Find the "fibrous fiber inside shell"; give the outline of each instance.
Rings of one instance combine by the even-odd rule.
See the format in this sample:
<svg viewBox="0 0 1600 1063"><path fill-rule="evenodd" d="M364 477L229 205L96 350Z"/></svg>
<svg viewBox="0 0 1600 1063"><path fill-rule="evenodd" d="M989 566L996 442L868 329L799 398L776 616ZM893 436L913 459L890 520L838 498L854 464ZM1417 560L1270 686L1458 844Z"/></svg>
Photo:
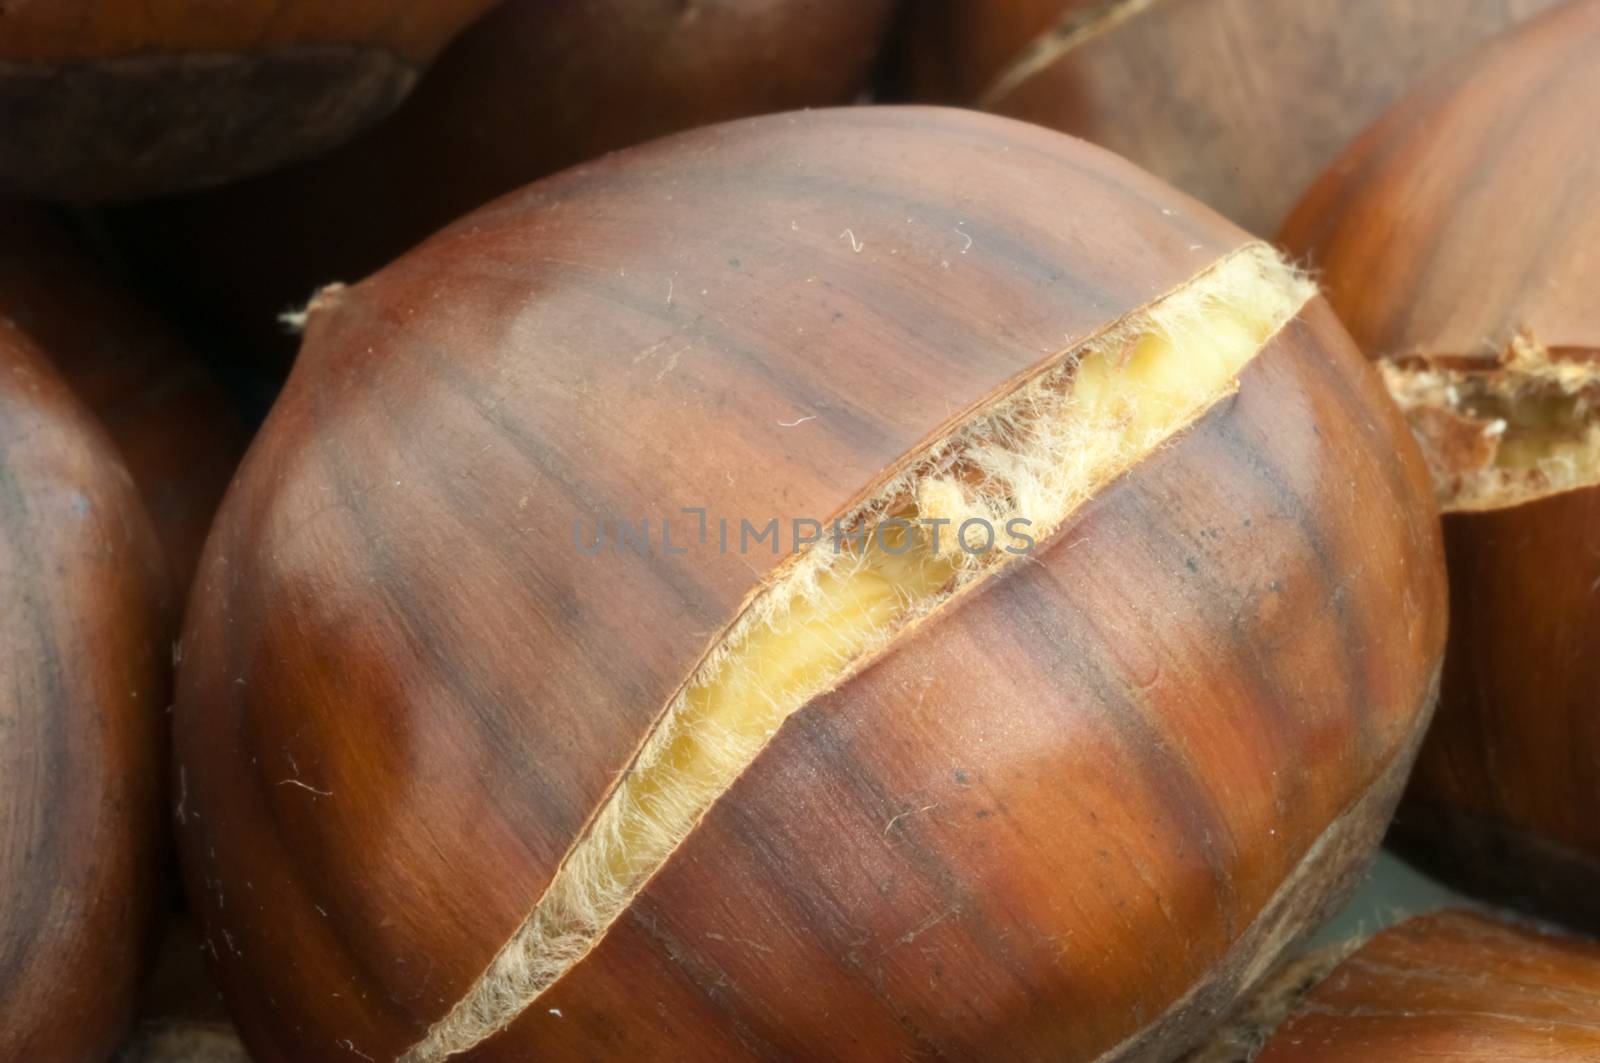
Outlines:
<svg viewBox="0 0 1600 1063"><path fill-rule="evenodd" d="M1518 337L1493 361L1458 359L1393 359L1379 363L1385 383L1402 410L1427 459L1441 506L1446 511L1493 509L1600 483L1600 358L1589 352L1560 358L1528 337Z"/></svg>
<svg viewBox="0 0 1600 1063"><path fill-rule="evenodd" d="M528 917L461 1001L403 1058L409 1063L443 1060L500 1031L591 950L712 805L761 752L785 719L868 663L894 638L1055 532L1087 499L1236 390L1240 371L1312 295L1312 286L1266 246L1250 245L1086 343L1044 362L1028 381L994 399L950 433L926 446L855 510L839 517L837 526L857 533L818 542L780 568L711 649L658 719L629 768L593 815Z"/></svg>

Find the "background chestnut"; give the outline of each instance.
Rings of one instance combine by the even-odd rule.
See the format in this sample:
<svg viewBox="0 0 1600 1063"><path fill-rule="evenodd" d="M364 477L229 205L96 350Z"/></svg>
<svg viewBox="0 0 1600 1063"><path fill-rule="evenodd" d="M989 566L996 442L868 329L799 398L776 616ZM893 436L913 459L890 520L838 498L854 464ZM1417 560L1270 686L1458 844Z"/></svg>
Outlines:
<svg viewBox="0 0 1600 1063"><path fill-rule="evenodd" d="M906 6L906 28L897 50L900 92L910 98L973 105L1069 132L1108 147L1204 201L1252 232L1271 235L1297 197L1348 142L1424 72L1465 52L1503 28L1550 6L1553 0L1232 0L1035 0L1024 3L971 3L964 0L923 0Z"/></svg>
<svg viewBox="0 0 1600 1063"><path fill-rule="evenodd" d="M0 1058L48 1063L107 1058L132 1011L136 979L148 951L154 885L160 861L160 797L170 680L171 626L164 560L135 488L109 441L27 337L8 318L0 319L0 728Z"/></svg>
<svg viewBox="0 0 1600 1063"><path fill-rule="evenodd" d="M1451 580L1451 634L1439 716L1422 757L1395 835L1406 851L1446 877L1504 901L1533 906L1592 928L1600 927L1600 568L1600 307L1593 294L1600 234L1600 145L1592 108L1600 93L1600 1L1573 0L1430 80L1360 138L1311 191L1283 230L1286 246L1316 262L1329 299L1364 350L1377 360L1429 458L1442 506Z"/></svg>
<svg viewBox="0 0 1600 1063"><path fill-rule="evenodd" d="M191 897L240 1033L260 1059L440 1059L473 1044L476 1059L773 1057L1082 1059L1168 1057L1190 1044L1359 878L1389 817L1429 712L1444 635L1442 559L1425 470L1403 424L1324 303L1274 252L1115 156L1050 131L972 112L866 108L781 115L701 129L566 171L461 220L357 286L324 290L308 309L304 350L220 513L191 599L177 709L180 843ZM964 525L978 515L1037 517L1031 558L878 534L911 515ZM868 535L871 546L718 548L723 519L788 530L804 517ZM596 520L654 544L589 549Z"/></svg>
<svg viewBox="0 0 1600 1063"><path fill-rule="evenodd" d="M620 147L693 126L757 113L848 102L863 90L891 17L892 0L509 0L449 48L396 118L338 151L264 179L209 194L140 208L123 215L119 228L140 261L167 279L185 305L239 326L281 367L298 343L277 321L284 311L301 308L319 284L361 279L442 225L530 181Z"/></svg>
<svg viewBox="0 0 1600 1063"><path fill-rule="evenodd" d="M231 395L162 319L95 262L76 236L39 208L0 199L0 314L42 351L109 432L140 490L171 564L176 599L182 601L212 517L248 439L247 426Z"/></svg>
<svg viewBox="0 0 1600 1063"><path fill-rule="evenodd" d="M1412 918L1373 937L1313 986L1255 1059L1257 1063L1405 1063L1420 1059L1447 1060L1453 1063L1500 1063L1507 1060L1548 1063L1594 1058L1600 1054L1600 946L1465 910L1449 910Z"/></svg>
<svg viewBox="0 0 1600 1063"><path fill-rule="evenodd" d="M227 182L326 148L388 114L410 90L420 71L449 39L497 0L241 0L221 4L208 0L8 0L0 14L0 181L51 198L103 200L153 195Z"/></svg>

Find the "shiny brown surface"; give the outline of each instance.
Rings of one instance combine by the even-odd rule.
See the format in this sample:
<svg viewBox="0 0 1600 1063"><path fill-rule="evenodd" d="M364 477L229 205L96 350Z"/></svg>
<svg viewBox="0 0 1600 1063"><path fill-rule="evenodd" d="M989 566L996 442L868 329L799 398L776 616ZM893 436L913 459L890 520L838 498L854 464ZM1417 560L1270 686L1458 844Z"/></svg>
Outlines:
<svg viewBox="0 0 1600 1063"><path fill-rule="evenodd" d="M177 600L183 600L214 512L248 440L248 430L232 399L164 321L98 267L65 229L38 209L0 199L0 318L9 320L41 350L108 430L140 490L171 564Z"/></svg>
<svg viewBox="0 0 1600 1063"><path fill-rule="evenodd" d="M305 349L208 543L185 641L177 724L186 876L236 1020L263 1059L338 1059L341 1042L381 1060L404 1050L459 997L523 918L665 702L779 557L699 546L686 554L577 551L573 521L671 519L682 544L688 505L731 520L830 516L871 491L914 449L1038 365L1193 277L1246 239L1203 208L1106 153L1038 128L953 110L862 109L783 116L702 130L575 169L469 217L357 287L325 294L311 313ZM902 639L882 661L793 718L588 959L481 1053L484 1057L777 1058L823 1043L847 1058L1091 1058L1122 1043L1148 1052L1181 1046L1364 865L1394 797L1379 777L1404 767L1425 714L1443 636L1441 555L1421 461L1330 313L1316 301L1248 368L1241 393L1092 503L1051 547Z"/></svg>
<svg viewBox="0 0 1600 1063"><path fill-rule="evenodd" d="M9 0L0 11L0 184L8 181L37 194L68 199L116 199L163 194L233 180L330 147L391 112L441 47L499 0L154 0Z"/></svg>
<svg viewBox="0 0 1600 1063"><path fill-rule="evenodd" d="M1285 227L1286 246L1316 262L1331 303L1370 355L1430 354L1492 360L1518 333L1571 355L1600 349L1600 307L1593 294L1600 261L1600 143L1593 135L1593 104L1600 95L1600 1L1572 2L1429 82L1366 133L1314 188ZM1527 903L1596 928L1600 923L1600 654L1600 489L1589 488L1492 512L1448 514L1444 523L1452 578L1451 643L1440 713L1411 789L1414 806L1399 822L1406 850L1458 881L1510 902Z"/></svg>
<svg viewBox="0 0 1600 1063"><path fill-rule="evenodd" d="M928 58L908 58L910 95L971 103L1084 137L1123 155L1214 207L1250 231L1270 236L1295 200L1347 142L1424 74L1526 16L1551 6L1553 0L1238 0L1155 0L1151 3L1056 0L1057 16L1050 20L1039 3L980 5L951 0L914 6L919 21L904 38L907 47L932 53ZM1055 43L1050 26L1069 25L1087 15L1111 18L1107 30ZM1006 61L999 60L1004 41L1014 45Z"/></svg>
<svg viewBox="0 0 1600 1063"><path fill-rule="evenodd" d="M1315 987L1257 1057L1257 1063L1405 1063L1422 1060L1444 1063L1578 1063L1600 1057L1600 945L1556 936L1466 911L1448 911L1415 918L1378 934Z"/></svg>
<svg viewBox="0 0 1600 1063"><path fill-rule="evenodd" d="M133 484L101 431L24 335L0 318L0 1059L58 1063L106 1058L132 1011L136 979L148 950L153 887L162 853L160 805L172 638L161 554Z"/></svg>
<svg viewBox="0 0 1600 1063"><path fill-rule="evenodd" d="M336 152L294 169L224 191L142 209L126 219L127 233L139 253L208 305L220 307L285 363L297 342L277 325L278 313L304 304L318 285L358 281L444 224L526 183L614 149L694 126L756 113L849 102L863 88L893 7L889 0L714 0L689 4L667 0L511 0L448 50L395 119Z"/></svg>

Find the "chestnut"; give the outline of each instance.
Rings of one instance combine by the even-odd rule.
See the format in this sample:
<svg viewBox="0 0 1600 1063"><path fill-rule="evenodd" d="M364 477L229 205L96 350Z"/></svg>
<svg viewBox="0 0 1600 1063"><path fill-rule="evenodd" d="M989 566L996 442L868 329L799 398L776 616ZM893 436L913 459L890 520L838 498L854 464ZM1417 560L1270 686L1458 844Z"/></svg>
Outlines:
<svg viewBox="0 0 1600 1063"><path fill-rule="evenodd" d="M794 113L707 127L567 170L464 218L358 285L325 289L309 306L303 351L219 513L190 602L176 715L180 848L207 947L246 1045L263 1060L617 1058L1166 1059L1192 1042L1359 878L1378 844L1430 712L1444 638L1444 565L1425 466L1382 388L1311 285L1271 249L1111 153L1038 127L963 110L862 108Z"/></svg>
<svg viewBox="0 0 1600 1063"><path fill-rule="evenodd" d="M163 319L94 260L77 236L39 208L0 198L0 314L31 339L107 429L136 482L167 553L177 600L182 601L217 505L249 438L242 411L218 380Z"/></svg>
<svg viewBox="0 0 1600 1063"><path fill-rule="evenodd" d="M115 1047L133 1008L136 980L149 949L155 885L162 854L160 809L170 680L171 624L163 558L135 487L100 428L25 335L0 315L0 1059L48 1063L105 1059Z"/></svg>
<svg viewBox="0 0 1600 1063"><path fill-rule="evenodd" d="M1283 230L1284 244L1320 267L1328 298L1386 380L1428 457L1441 507L1451 584L1450 636L1439 716L1423 752L1394 836L1404 852L1441 876L1504 903L1530 907L1595 930L1600 924L1600 576L1600 305L1594 297L1595 248L1600 245L1600 153L1591 110L1600 93L1600 1L1575 0L1433 78L1363 135L1310 192Z"/></svg>
<svg viewBox="0 0 1600 1063"><path fill-rule="evenodd" d="M184 0L153 5L145 0L9 0L0 12L0 182L52 199L103 200L159 195L231 181L329 147L392 112L440 47L497 0L239 0L222 5Z"/></svg>
<svg viewBox="0 0 1600 1063"><path fill-rule="evenodd" d="M296 340L277 320L286 311L300 309L320 284L361 279L442 226L520 185L615 149L690 127L758 113L849 102L863 90L889 24L891 0L508 0L450 47L393 120L332 153L265 178L204 195L124 211L117 228L139 259L174 279L180 295L229 315L262 350L261 361L280 370L294 354Z"/></svg>
<svg viewBox="0 0 1600 1063"><path fill-rule="evenodd" d="M1251 232L1270 236L1301 193L1350 140L1428 70L1455 57L1556 0L1339 0L1029 0L1025 3L979 4L956 0L923 0L911 6L897 53L899 92L911 98L974 105L1076 134L1116 151L1217 209Z"/></svg>
<svg viewBox="0 0 1600 1063"><path fill-rule="evenodd" d="M1310 988L1255 1058L1256 1063L1408 1063L1421 1059L1468 1063L1561 1063L1600 1056L1600 945L1467 910L1447 910L1415 917L1377 934Z"/></svg>

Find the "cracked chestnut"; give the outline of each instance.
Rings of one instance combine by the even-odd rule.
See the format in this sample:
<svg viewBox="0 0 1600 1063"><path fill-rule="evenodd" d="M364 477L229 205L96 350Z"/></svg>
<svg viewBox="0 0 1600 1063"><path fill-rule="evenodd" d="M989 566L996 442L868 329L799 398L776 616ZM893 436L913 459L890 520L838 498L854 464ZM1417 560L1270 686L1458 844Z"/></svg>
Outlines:
<svg viewBox="0 0 1600 1063"><path fill-rule="evenodd" d="M189 891L240 1033L262 1060L766 1058L1091 1060L1169 1057L1187 1046L1350 888L1374 852L1429 714L1444 637L1443 560L1425 466L1398 413L1321 298L1277 253L1123 160L1062 134L975 112L865 108L788 114L701 129L566 171L465 218L358 285L325 289L310 306L301 356L218 517L191 600L177 703L179 830Z"/></svg>
<svg viewBox="0 0 1600 1063"><path fill-rule="evenodd" d="M1328 297L1363 349L1376 360L1429 460L1441 504L1451 583L1450 639L1440 709L1396 829L1396 841L1435 872L1503 902L1532 907L1592 929L1600 928L1600 602L1600 306L1593 293L1600 245L1600 139L1594 135L1593 105L1600 96L1600 0L1575 0L1478 52L1426 84L1360 138L1307 196L1284 229L1285 245L1319 265Z"/></svg>

